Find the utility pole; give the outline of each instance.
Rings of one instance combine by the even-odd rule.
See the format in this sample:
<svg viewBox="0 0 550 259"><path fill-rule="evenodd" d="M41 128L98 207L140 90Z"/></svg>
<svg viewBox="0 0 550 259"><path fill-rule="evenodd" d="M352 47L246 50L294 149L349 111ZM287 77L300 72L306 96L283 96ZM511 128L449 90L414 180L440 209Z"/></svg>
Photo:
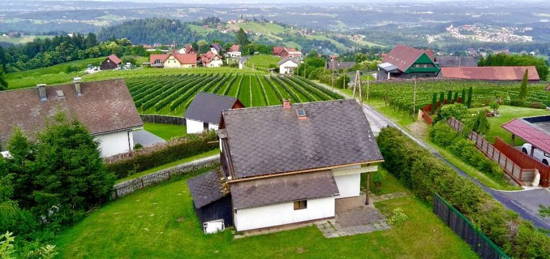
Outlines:
<svg viewBox="0 0 550 259"><path fill-rule="evenodd" d="M367 102L369 101L369 97L370 85L370 79L371 78L367 77L367 91L366 96Z"/></svg>
<svg viewBox="0 0 550 259"><path fill-rule="evenodd" d="M360 71L357 71L358 77L359 91L360 101L362 104L363 100L362 87L361 77L359 76L361 75Z"/></svg>

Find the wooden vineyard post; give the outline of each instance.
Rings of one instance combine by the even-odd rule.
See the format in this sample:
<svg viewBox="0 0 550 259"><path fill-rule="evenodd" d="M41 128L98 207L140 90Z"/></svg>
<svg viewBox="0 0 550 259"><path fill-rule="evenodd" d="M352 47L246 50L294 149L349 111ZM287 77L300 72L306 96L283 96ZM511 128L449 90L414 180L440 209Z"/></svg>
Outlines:
<svg viewBox="0 0 550 259"><path fill-rule="evenodd" d="M417 85L416 76L414 78L413 95L413 111L412 111L414 115L416 112L416 89Z"/></svg>

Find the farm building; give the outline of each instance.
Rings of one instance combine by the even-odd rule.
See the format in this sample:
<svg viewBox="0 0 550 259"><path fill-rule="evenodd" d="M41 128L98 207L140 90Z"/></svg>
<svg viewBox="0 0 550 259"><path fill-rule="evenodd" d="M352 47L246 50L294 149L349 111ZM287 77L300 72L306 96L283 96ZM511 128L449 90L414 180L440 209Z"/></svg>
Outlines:
<svg viewBox="0 0 550 259"><path fill-rule="evenodd" d="M219 186L225 186L225 190L231 198L233 222L237 231L248 231L303 223L334 218L336 204L343 200L361 196L360 185L362 173L376 172L377 166L383 160L368 122L359 104L354 100L336 100L338 101L314 102L294 105L287 101L280 106L261 107L227 110L223 112L219 131L222 175L210 184L213 194L204 196L218 197ZM199 204L202 198L193 194L193 200Z"/></svg>
<svg viewBox="0 0 550 259"><path fill-rule="evenodd" d="M72 84L53 86L40 85L36 88L32 88L0 92L0 121L10 123L0 123L0 146L4 147L16 126L30 136L44 128L47 119L59 111L63 112L68 116L79 121L88 129L98 142L102 156L107 157L131 151L134 147L133 138L133 130L143 127L143 123L136 109L131 96L123 80L113 80L81 83L78 79Z"/></svg>
<svg viewBox="0 0 550 259"><path fill-rule="evenodd" d="M541 165L538 167L540 175L540 185L544 187L550 186L550 168L548 167L550 163L550 115L542 116L515 119L502 125L503 128L511 133L513 138L518 137L522 139L526 142L521 148L522 152L537 161Z"/></svg>
<svg viewBox="0 0 550 259"><path fill-rule="evenodd" d="M301 59L302 55L302 53L294 48L289 48L281 46L275 46L277 47L273 47L273 52L272 50L273 55L278 56L284 59L287 58L294 58Z"/></svg>
<svg viewBox="0 0 550 259"><path fill-rule="evenodd" d="M222 53L222 49L221 45L217 43L213 43L210 47L210 51L216 55L221 55Z"/></svg>
<svg viewBox="0 0 550 259"><path fill-rule="evenodd" d="M293 74L294 72L298 67L300 63L298 60L291 58L286 58L278 62L279 69L279 73L282 74Z"/></svg>
<svg viewBox="0 0 550 259"><path fill-rule="evenodd" d="M197 66L197 54L193 53L183 54L177 52L167 54L150 54L150 63L151 67L162 68L191 68Z"/></svg>
<svg viewBox="0 0 550 259"><path fill-rule="evenodd" d="M191 44L186 44L183 48L179 49L178 52L180 54L190 54L195 53L195 52Z"/></svg>
<svg viewBox="0 0 550 259"><path fill-rule="evenodd" d="M240 58L241 56L241 54L240 45L234 44L228 50L226 54L226 57L231 58Z"/></svg>
<svg viewBox="0 0 550 259"><path fill-rule="evenodd" d="M439 65L439 67L443 68L444 67L476 67L478 63L479 59L479 58L471 56L436 56L434 59L435 63Z"/></svg>
<svg viewBox="0 0 550 259"><path fill-rule="evenodd" d="M377 80L389 80L395 78L406 79L415 78L435 77L439 74L440 70L439 66L434 62L432 51L413 48L405 45L397 45L388 53L383 55L383 61L378 66Z"/></svg>
<svg viewBox="0 0 550 259"><path fill-rule="evenodd" d="M540 79L537 71L534 66L487 66L485 67L445 67L441 69L440 77L447 79L473 80L496 81L522 81L525 71L528 71L528 81L539 81Z"/></svg>
<svg viewBox="0 0 550 259"><path fill-rule="evenodd" d="M111 70L120 68L121 64L122 64L122 60L115 55L114 54L109 56L101 63L100 68L102 70Z"/></svg>
<svg viewBox="0 0 550 259"><path fill-rule="evenodd" d="M220 67L223 65L223 61L221 56L211 51L208 51L208 52L201 55L200 58L201 63L203 67Z"/></svg>
<svg viewBox="0 0 550 259"><path fill-rule="evenodd" d="M187 131L188 134L196 134L211 130L218 130L222 111L232 109L243 108L244 106L238 99L231 97L202 92L197 94L189 106L185 114Z"/></svg>

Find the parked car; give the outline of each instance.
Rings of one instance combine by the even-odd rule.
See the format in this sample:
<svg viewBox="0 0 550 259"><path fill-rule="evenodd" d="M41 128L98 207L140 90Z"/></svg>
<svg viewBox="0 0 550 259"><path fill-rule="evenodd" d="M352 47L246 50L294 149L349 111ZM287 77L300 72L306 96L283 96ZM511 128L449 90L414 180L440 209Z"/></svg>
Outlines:
<svg viewBox="0 0 550 259"><path fill-rule="evenodd" d="M550 159L550 154L543 151L537 148L534 148L532 155L533 158L537 160L546 165L549 165ZM528 143L525 143L522 147L522 152L528 155L530 155L532 145Z"/></svg>

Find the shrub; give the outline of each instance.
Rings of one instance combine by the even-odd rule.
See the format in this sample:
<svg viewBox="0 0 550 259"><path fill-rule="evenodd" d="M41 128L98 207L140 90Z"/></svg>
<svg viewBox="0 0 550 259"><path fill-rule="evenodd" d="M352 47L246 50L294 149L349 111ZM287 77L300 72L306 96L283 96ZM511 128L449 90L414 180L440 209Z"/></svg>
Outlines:
<svg viewBox="0 0 550 259"><path fill-rule="evenodd" d="M214 143L216 137L215 133L208 133L208 134L197 136L189 136L182 138L172 140L164 145L160 145L148 148L141 149L135 152L130 156L108 161L106 166L110 171L114 172L119 179L135 173L139 172L188 157L209 151L215 149L218 143Z"/></svg>
<svg viewBox="0 0 550 259"><path fill-rule="evenodd" d="M388 221L391 225L400 225L409 219L408 218L408 217L404 212L402 208L397 208L392 211L392 215L390 217Z"/></svg>
<svg viewBox="0 0 550 259"><path fill-rule="evenodd" d="M448 104L450 105L445 105L441 107L438 112L436 118L434 122L437 122L443 120L447 121L446 120L452 117L457 118L455 119L461 120L468 114L468 110L466 106L463 104Z"/></svg>
<svg viewBox="0 0 550 259"><path fill-rule="evenodd" d="M535 228L528 222L518 217L514 212L507 210L479 187L471 182L461 177L448 166L423 149L394 128L385 128L380 133L377 139L380 149L385 159L384 166L407 186L420 198L430 202L433 198L433 194L437 193L460 211L467 217L509 255L520 258L547 258L550 253L550 237Z"/></svg>

